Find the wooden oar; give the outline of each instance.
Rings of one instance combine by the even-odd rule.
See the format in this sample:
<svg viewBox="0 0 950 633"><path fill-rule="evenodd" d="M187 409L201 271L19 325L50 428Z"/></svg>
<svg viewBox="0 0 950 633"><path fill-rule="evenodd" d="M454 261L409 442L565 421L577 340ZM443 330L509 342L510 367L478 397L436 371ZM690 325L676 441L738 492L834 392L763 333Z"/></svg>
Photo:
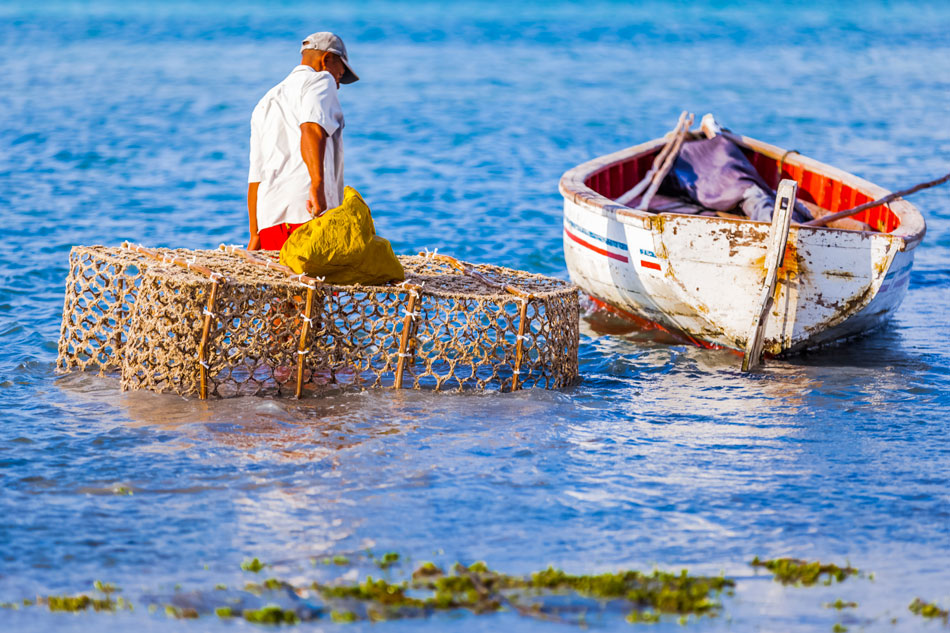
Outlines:
<svg viewBox="0 0 950 633"><path fill-rule="evenodd" d="M940 185L950 181L950 172L948 174L938 179L922 183L910 188L889 194L877 200L865 203L853 208L827 215L821 217L804 223L803 226L812 226L817 227L826 225L830 222L849 217L868 209L888 203L894 200L914 193L922 190Z"/></svg>
<svg viewBox="0 0 950 633"><path fill-rule="evenodd" d="M663 180L666 176L673 166L684 141L693 123L694 115L690 114L676 139L661 168L654 176L651 184L642 198L637 208L643 211L648 210L649 204L659 188Z"/></svg>
<svg viewBox="0 0 950 633"><path fill-rule="evenodd" d="M655 158L652 166L640 181L631 189L616 199L616 202L625 205L640 196L652 182L657 170L661 167L680 134L681 129L685 122L688 115L688 111L683 111L680 116L676 125L670 134L669 140L663 147Z"/></svg>

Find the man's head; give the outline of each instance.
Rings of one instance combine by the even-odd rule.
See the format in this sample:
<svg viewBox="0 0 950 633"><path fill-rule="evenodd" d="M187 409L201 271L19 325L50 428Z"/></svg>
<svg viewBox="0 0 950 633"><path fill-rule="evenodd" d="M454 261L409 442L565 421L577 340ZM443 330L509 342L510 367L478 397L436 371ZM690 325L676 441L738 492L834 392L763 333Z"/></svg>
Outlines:
<svg viewBox="0 0 950 633"><path fill-rule="evenodd" d="M359 78L349 65L346 48L341 38L331 32L318 32L310 35L303 40L300 51L302 56L301 63L312 67L317 70L325 70L333 75L338 85L356 82Z"/></svg>

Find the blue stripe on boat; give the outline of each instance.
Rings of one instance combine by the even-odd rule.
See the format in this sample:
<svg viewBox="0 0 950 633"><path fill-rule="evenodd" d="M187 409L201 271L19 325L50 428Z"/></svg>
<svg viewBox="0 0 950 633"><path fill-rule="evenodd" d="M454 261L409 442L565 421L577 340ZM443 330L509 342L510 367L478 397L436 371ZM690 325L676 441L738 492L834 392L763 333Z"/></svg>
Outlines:
<svg viewBox="0 0 950 633"><path fill-rule="evenodd" d="M628 250L627 245L621 242L609 239L609 238L591 232L575 223L565 216L564 220L572 229L589 237L597 240L611 247L626 251Z"/></svg>

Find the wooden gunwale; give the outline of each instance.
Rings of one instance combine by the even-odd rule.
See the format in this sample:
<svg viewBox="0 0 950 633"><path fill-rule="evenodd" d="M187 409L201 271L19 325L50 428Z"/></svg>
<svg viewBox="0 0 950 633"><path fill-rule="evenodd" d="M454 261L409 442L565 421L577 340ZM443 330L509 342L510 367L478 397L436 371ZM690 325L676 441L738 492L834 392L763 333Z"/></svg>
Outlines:
<svg viewBox="0 0 950 633"><path fill-rule="evenodd" d="M565 198L575 203L615 217L620 222L650 229L655 214L637 210L617 202L599 193L587 183L612 169L619 169L621 173L638 158L655 153L666 143L667 138L658 138L583 163L565 173L559 183L559 190ZM735 136L740 145L769 159L782 162L784 167L801 186L806 170L831 180L833 187L833 211L853 205L858 192L873 200L887 195L889 191L857 176L816 160L749 137ZM888 235L902 240L901 250L911 250L923 239L926 229L924 220L918 209L905 200L897 200L886 205L900 223L889 232L877 231L859 231L829 227L812 227L792 225L798 231L844 231L869 235ZM747 219L708 218L709 222L755 222ZM842 200L838 193L845 186L852 190L847 200ZM820 184L823 193L825 184Z"/></svg>

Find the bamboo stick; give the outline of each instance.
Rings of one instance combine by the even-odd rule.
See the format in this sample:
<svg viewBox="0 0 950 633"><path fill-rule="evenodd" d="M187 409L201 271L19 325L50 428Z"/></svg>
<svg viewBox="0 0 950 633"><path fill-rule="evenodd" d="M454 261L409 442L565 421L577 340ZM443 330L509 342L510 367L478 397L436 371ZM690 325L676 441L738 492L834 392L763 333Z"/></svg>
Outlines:
<svg viewBox="0 0 950 633"><path fill-rule="evenodd" d="M648 210L650 202L659 188L662 182L673 166L684 141L693 123L694 115L690 114L675 141L660 170L654 176L650 186L643 196L637 209L643 211Z"/></svg>
<svg viewBox="0 0 950 633"><path fill-rule="evenodd" d="M215 271L180 257L161 254L151 249L125 241L122 246L127 249L165 263L169 263L198 273L208 277L213 281L222 280L226 282L227 278Z"/></svg>
<svg viewBox="0 0 950 633"><path fill-rule="evenodd" d="M528 293L508 284L499 284L489 279L480 273L466 266L465 263L453 257L436 253L420 252L419 255L438 261L445 263L466 275L471 277L490 287L505 291L511 294L528 299L533 299L537 298L535 294Z"/></svg>
<svg viewBox="0 0 950 633"><path fill-rule="evenodd" d="M526 313L528 304L528 300L522 299L519 314L519 323L518 332L516 340L516 353L515 366L513 370L512 385L512 392L516 391L519 387L519 378L523 355L523 342L525 338L524 334L526 326Z"/></svg>
<svg viewBox="0 0 950 633"><path fill-rule="evenodd" d="M239 255L250 263L266 268L275 270L289 277L297 278L300 283L308 287L313 286L322 285L325 281L321 278L311 277L302 273L297 273L287 266L266 259L258 258L245 249L240 246L220 244L219 249L229 254Z"/></svg>
<svg viewBox="0 0 950 633"><path fill-rule="evenodd" d="M943 177L930 181L919 184L907 189L891 193L879 199L859 205L854 208L830 214L804 223L803 226L808 226L817 227L824 226L830 222L849 217L868 209L888 203L897 199L917 192L922 190L940 185L950 181L950 172Z"/></svg>
<svg viewBox="0 0 950 633"><path fill-rule="evenodd" d="M303 315L303 319L297 353L298 357L295 397L299 399L301 397L303 388L304 358L308 351L308 347L306 343L310 325L312 320L312 311L315 289L311 287L307 289L305 312Z"/></svg>
<svg viewBox="0 0 950 633"><path fill-rule="evenodd" d="M400 340L400 344L394 385L394 389L398 389L402 388L404 370L406 359L409 355L407 351L410 338L410 331L413 327L413 322L415 315L416 302L419 295L419 290L414 287L409 290L409 297L406 314L403 320L403 327Z"/></svg>
<svg viewBox="0 0 950 633"><path fill-rule="evenodd" d="M119 276L117 280L118 289L116 293L117 304L116 305L116 322L114 342L114 355L117 360L120 358L122 344L121 340L123 329L123 319L122 308L124 301L124 286L123 277Z"/></svg>
<svg viewBox="0 0 950 633"><path fill-rule="evenodd" d="M202 330L202 335L198 351L199 373L199 398L203 400L207 398L207 373L208 369L207 354L207 344L209 339L211 323L214 316L214 311L215 303L218 287L218 280L213 280L207 304L204 313L204 320Z"/></svg>

